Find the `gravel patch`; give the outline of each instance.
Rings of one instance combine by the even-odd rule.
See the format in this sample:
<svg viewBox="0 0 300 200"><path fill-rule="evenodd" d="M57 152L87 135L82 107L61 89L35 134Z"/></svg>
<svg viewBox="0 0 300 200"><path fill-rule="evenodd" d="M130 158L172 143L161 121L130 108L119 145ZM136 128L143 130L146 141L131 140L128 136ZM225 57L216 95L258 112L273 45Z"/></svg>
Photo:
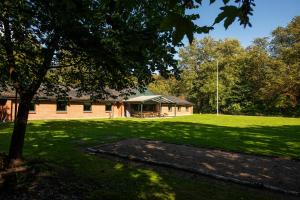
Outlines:
<svg viewBox="0 0 300 200"><path fill-rule="evenodd" d="M182 145L170 144L159 141L151 141L135 139L129 139L110 144L106 144L89 148L87 150L94 153L103 153L139 161L166 166L191 172L198 173L220 179L253 186L266 188L282 192L296 195L300 195L300 161L284 158L252 155L246 154L229 152L218 150L199 148Z"/></svg>

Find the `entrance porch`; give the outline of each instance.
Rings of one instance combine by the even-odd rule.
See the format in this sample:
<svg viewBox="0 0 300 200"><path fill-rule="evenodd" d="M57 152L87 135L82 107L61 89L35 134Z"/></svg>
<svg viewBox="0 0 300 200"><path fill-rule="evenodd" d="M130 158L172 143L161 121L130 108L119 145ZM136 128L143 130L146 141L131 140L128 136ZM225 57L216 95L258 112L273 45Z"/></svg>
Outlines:
<svg viewBox="0 0 300 200"><path fill-rule="evenodd" d="M149 117L159 117L176 116L176 109L174 109L174 115L166 112L162 112L162 105L166 105L171 108L176 106L176 104L172 101L160 95L152 95L150 96L143 96L135 97L130 99L125 102L125 109L126 117L151 118Z"/></svg>

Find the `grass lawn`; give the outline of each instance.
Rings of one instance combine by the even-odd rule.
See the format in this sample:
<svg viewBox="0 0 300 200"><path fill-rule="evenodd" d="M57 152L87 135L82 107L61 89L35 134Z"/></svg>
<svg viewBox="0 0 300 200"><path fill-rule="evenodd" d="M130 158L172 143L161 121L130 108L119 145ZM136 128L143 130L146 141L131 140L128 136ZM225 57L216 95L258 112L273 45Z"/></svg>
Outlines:
<svg viewBox="0 0 300 200"><path fill-rule="evenodd" d="M233 184L201 177L195 178L179 175L176 171L162 170L141 165L127 164L102 157L84 154L82 148L128 138L136 138L158 140L180 144L185 144L202 147L215 148L254 154L300 158L300 118L268 117L226 116L204 115L194 115L192 116L180 117L165 119L117 119L85 120L33 121L28 124L24 152L24 156L30 160L34 159L45 160L65 168L74 173L76 181L90 183L96 188L88 193L87 199L284 199L288 197L280 194L253 189ZM12 130L12 124L0 124L0 151L7 151Z"/></svg>

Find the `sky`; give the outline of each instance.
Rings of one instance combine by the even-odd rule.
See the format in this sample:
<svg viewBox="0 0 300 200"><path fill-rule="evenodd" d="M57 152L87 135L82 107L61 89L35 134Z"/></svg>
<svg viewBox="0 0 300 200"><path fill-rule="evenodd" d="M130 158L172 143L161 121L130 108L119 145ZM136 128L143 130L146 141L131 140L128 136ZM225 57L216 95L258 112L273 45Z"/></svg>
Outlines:
<svg viewBox="0 0 300 200"><path fill-rule="evenodd" d="M208 35L216 39L233 38L240 40L241 44L245 47L250 45L253 40L258 37L266 37L271 35L272 30L279 26L286 26L295 16L300 15L300 0L255 0L256 7L254 7L253 16L250 17L250 21L253 27L247 27L245 30L242 25L241 27L237 19L226 31L222 22L214 27L216 28L208 34L195 35L195 38L200 39ZM196 20L196 24L201 25L211 25L216 17L220 11L219 9L222 5L222 0L217 0L215 4L209 5L209 0L203 0L203 6L196 11L200 14L200 19ZM183 43L188 44L187 39L184 39Z"/></svg>

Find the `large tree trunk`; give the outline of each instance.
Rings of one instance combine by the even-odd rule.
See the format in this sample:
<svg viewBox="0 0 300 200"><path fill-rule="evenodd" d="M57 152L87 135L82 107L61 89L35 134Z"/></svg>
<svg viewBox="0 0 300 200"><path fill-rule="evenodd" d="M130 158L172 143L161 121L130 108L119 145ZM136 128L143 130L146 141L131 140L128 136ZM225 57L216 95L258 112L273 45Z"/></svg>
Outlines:
<svg viewBox="0 0 300 200"><path fill-rule="evenodd" d="M18 108L18 112L16 118L15 117L14 127L9 150L9 163L10 167L12 167L21 163L22 163L22 157L24 141L25 133L28 119L29 109L30 103L32 99L32 95L27 95L25 96L21 96L20 98L20 102Z"/></svg>

